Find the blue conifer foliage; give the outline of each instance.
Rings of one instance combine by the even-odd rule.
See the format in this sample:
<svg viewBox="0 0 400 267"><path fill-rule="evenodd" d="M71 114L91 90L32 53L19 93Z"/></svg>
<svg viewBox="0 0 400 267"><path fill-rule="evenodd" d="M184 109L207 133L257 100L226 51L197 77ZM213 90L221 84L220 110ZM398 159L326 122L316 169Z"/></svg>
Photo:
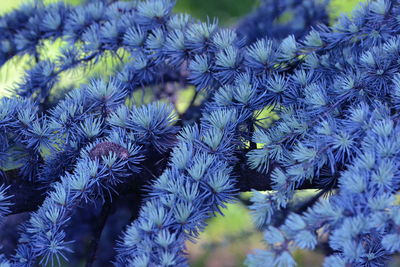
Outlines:
<svg viewBox="0 0 400 267"><path fill-rule="evenodd" d="M323 266L387 266L393 254L400 252L400 212L398 201L400 186L400 116L400 37L400 0L375 0L363 4L348 17L343 15L333 26L328 25L327 2L314 0L298 1L263 1L260 7L240 22L235 29L219 28L217 20L199 21L185 14L173 14L174 0L150 0L123 2L103 0L86 2L79 6L69 6L63 3L46 5L38 1L0 17L0 66L18 56L29 55L34 63L14 89L16 96L0 100L0 222L15 219L22 223L10 233L2 229L0 266L51 266L86 261L87 266L98 264L120 266L187 266L186 242L195 241L207 223L207 219L219 213L243 191L253 191L251 209L255 224L264 234L266 249L249 255L244 263L250 266L297 266L292 253L296 249L323 250L326 255ZM59 101L51 96L62 74L79 67L90 68L109 54L121 63L110 76L94 78L82 87L67 91ZM186 111L180 113L174 105L177 92L189 86L197 88L195 95ZM58 59L43 58L39 51L45 41L64 40ZM304 189L314 189L317 193L307 200L296 197ZM113 252L98 256L99 246ZM278 115L279 119L271 120L264 110Z"/></svg>

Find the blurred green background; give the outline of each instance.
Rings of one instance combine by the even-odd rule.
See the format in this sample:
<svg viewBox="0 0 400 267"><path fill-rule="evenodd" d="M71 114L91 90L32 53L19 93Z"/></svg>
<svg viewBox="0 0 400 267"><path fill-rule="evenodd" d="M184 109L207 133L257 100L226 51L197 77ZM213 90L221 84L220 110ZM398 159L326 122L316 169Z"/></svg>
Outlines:
<svg viewBox="0 0 400 267"><path fill-rule="evenodd" d="M229 204L224 211L225 216L218 216L210 220L205 232L201 234L200 238L196 244L188 244L191 266L224 267L242 266L246 255L254 249L265 249L262 240L262 234L254 228L248 211L243 203ZM257 7L259 0L177 0L176 11L189 13L197 18L204 19L217 17L222 25L231 25L241 17ZM15 58L0 69L0 96L13 94L6 88L11 88L23 75L23 71L31 65L29 57ZM294 256L301 267L321 266L323 259L323 255L316 252L296 251ZM330 11L332 22L342 13L348 13L361 1L357 0L333 0L330 5ZM64 75L58 87L74 87L88 79L83 71ZM29 0L0 0L0 15L10 11ZM49 43L45 49L47 57L53 57L60 45ZM178 104L185 105L186 99L190 98L191 92L185 90ZM104 70L101 63L97 67L97 71L105 75L110 70ZM79 4L80 0L64 0L71 4ZM243 194L243 199L248 199L250 194ZM54 0L43 0L48 3L57 2Z"/></svg>

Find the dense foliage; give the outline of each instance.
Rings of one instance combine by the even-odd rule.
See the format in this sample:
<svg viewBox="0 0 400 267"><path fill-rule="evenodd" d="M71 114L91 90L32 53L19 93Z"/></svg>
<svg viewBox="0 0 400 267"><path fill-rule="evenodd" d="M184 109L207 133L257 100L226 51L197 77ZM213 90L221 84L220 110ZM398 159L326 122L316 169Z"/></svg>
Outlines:
<svg viewBox="0 0 400 267"><path fill-rule="evenodd" d="M220 212L227 203L235 201L239 192L253 189L252 210L255 224L264 232L267 249L248 256L246 264L250 266L296 266L291 252L297 248L313 250L319 248L327 254L323 266L385 266L400 248L400 211L397 198L400 182L399 150L400 66L400 2L396 0L377 0L362 5L349 17L343 16L332 26L328 26L327 2L314 0L262 1L261 6L232 29L219 28L216 20L198 21L185 14L172 14L174 2L169 0L121 1L89 1L79 7L62 4L45 5L38 1L0 17L0 65L24 54L31 55L34 65L14 89L16 97L0 99L0 217L6 222L17 217L26 221L17 228L4 230L4 255L0 257L1 266L59 265L61 261L76 262L85 257L88 266L95 264L97 247L115 248L115 254L105 254L115 266L186 266L185 243L196 239L210 217ZM65 93L61 101L51 97L61 74L82 66L89 69L107 55L121 62L112 76L92 79L88 84ZM187 110L180 114L174 107L173 95L193 84L197 91ZM64 42L57 60L44 59L38 51L45 40L54 41L61 38ZM304 189L317 189L317 193L308 199L299 199L296 193ZM148 89L152 92L150 101L143 96ZM107 231L108 240L99 238ZM269 120L273 113L279 120ZM89 247L82 255L84 245Z"/></svg>

